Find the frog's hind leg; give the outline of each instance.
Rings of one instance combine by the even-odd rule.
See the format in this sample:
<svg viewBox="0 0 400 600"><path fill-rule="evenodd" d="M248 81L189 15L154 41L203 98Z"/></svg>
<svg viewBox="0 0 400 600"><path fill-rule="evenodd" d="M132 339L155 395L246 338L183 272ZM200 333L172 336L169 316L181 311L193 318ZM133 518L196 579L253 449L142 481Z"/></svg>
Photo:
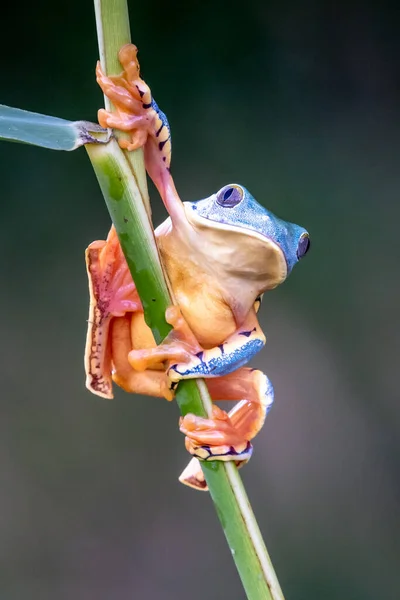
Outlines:
<svg viewBox="0 0 400 600"><path fill-rule="evenodd" d="M273 403L274 395L272 384L266 375L260 371L248 368L242 368L226 376L207 380L207 386L213 400L235 400L239 401L228 414L214 405L212 414L210 418L204 418L189 414L181 419L180 428L186 436L186 446L189 452L201 460L211 460L234 461L238 464L248 462L253 449L250 442L264 425L265 418ZM199 489L206 489L204 478L199 465L192 461L179 478L181 482Z"/></svg>
<svg viewBox="0 0 400 600"><path fill-rule="evenodd" d="M125 260L114 228L112 228L106 242L102 241L93 242L86 251L87 272L89 276L90 304L87 339L85 356L86 386L92 392L103 397L112 398L112 385L113 381L127 392L154 396L172 400L175 392L170 388L169 381L165 371L164 360L184 360L189 353L179 340L179 334L174 333L161 345L157 347L151 331L145 323L141 304ZM136 355L136 360L130 361L130 354Z"/></svg>
<svg viewBox="0 0 400 600"><path fill-rule="evenodd" d="M118 58L124 70L119 76L106 76L102 69L100 62L97 63L96 72L96 79L104 93L114 105L116 112L110 112L100 108L98 113L99 121L102 126L116 128L130 133L137 140L128 147L125 140L120 140L120 146L133 150L145 144L149 135L153 146L157 149L156 162L161 166L163 171L169 172L171 157L171 136L167 117L160 109L152 97L150 88L140 76L140 69L137 57L137 48L132 44L127 44L119 50ZM152 153L147 153L146 168L150 166L149 175L157 177L155 183L161 183L157 169L152 169L154 157ZM138 131L142 131L142 135L138 136Z"/></svg>
<svg viewBox="0 0 400 600"><path fill-rule="evenodd" d="M119 143L124 149L133 150L144 146L144 153L146 170L156 186L173 221L181 227L187 226L183 205L176 190L170 171L171 159L171 133L167 117L160 109L152 96L150 88L140 76L140 69L137 57L137 48L132 44L127 44L120 49L118 56L123 69L122 75L109 77L103 73L100 63L97 64L96 73L97 81L105 94L113 103L117 111L112 113L103 109L99 109L98 116L101 126L115 128L129 133L130 140L120 139Z"/></svg>
<svg viewBox="0 0 400 600"><path fill-rule="evenodd" d="M86 387L92 392L106 398L112 398L112 377L110 325L113 318L124 315L128 312L142 311L142 307L119 243L114 227L112 227L106 241L95 241L86 249L86 263L89 282L90 302L85 355Z"/></svg>
<svg viewBox="0 0 400 600"><path fill-rule="evenodd" d="M159 369L150 369L140 372L134 370L131 366L128 359L128 355L132 348L132 340L135 340L136 335L140 329L142 333L139 340L136 339L137 344L143 343L155 344L154 337L146 325L145 330L147 333L144 341L143 334L143 314L137 314L132 319L132 315L127 315L113 319L110 328L111 348L113 360L113 367L112 380L127 392L165 398L168 400L173 400L173 393L169 390L167 378L164 367L161 364Z"/></svg>

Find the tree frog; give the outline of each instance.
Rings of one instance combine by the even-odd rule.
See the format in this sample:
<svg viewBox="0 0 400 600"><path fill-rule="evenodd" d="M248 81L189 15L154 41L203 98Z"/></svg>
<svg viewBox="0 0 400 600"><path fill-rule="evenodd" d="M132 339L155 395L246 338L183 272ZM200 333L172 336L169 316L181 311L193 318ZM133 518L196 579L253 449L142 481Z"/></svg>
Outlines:
<svg viewBox="0 0 400 600"><path fill-rule="evenodd" d="M97 63L97 82L116 108L113 113L101 109L98 114L100 125L128 132L129 139L120 139L120 145L131 151L144 145L145 165L170 215L155 231L158 247L177 304L167 310L166 319L173 327L171 334L158 347L145 321L141 304L113 227L106 241L94 241L86 250L86 259L90 293L90 310L85 359L86 385L93 393L112 399L112 380L127 391L172 399L179 380L205 377L212 400L233 400L238 402L228 414L213 403L213 413L206 419L190 414L180 419L180 429L186 436L186 449L198 460L233 460L238 464L246 462L253 452L250 440L258 433L273 402L273 387L266 374L244 365L266 344L257 317L262 295L284 281L294 266L307 252L310 245L309 234L303 227L281 220L259 204L245 187L236 183L227 184L207 198L194 202L182 202L176 190L170 170L171 156L171 136L167 118L154 101L149 88L140 76L136 47L129 43L118 52L123 71L119 76L107 77ZM182 473L181 481L198 489L207 489L197 460Z"/></svg>

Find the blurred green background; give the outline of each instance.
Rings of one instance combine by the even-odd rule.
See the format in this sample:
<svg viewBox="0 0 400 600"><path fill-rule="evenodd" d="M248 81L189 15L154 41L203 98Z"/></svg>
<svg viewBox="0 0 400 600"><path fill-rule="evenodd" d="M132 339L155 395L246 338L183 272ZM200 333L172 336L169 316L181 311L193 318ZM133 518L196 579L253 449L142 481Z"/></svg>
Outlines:
<svg viewBox="0 0 400 600"><path fill-rule="evenodd" d="M312 250L284 286L265 297L261 312L268 345L253 363L267 372L275 385L276 404L256 442L254 457L242 474L287 600L394 600L399 598L399 308L398 254L400 122L399 9L392 3L249 2L130 3L132 38L139 47L142 72L171 123L173 135L173 174L183 199L201 199L232 180L246 185L257 199L280 216L304 225L311 232ZM3 142L0 146L1 194L1 274L0 597L9 600L221 599L240 600L244 595L209 498L181 486L176 478L187 462L176 407L160 400L127 395L117 390L113 403L94 397L84 387L83 359L88 297L83 252L89 242L105 237L110 222L85 150L65 154ZM40 2L8 4L2 12L0 103L67 118L94 120L103 98L92 76L98 55L92 2ZM155 224L165 217L158 198L153 194Z"/></svg>

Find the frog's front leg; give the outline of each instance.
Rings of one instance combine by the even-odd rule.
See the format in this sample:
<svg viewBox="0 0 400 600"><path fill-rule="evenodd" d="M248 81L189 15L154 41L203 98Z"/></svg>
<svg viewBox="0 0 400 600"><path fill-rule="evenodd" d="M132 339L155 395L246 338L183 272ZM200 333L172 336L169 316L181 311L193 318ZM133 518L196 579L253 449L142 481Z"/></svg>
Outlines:
<svg viewBox="0 0 400 600"><path fill-rule="evenodd" d="M166 321L173 326L172 330L163 341L160 345L149 348L133 349L128 355L128 359L132 367L137 371L143 371L153 368L165 362L171 364L175 364L177 360L183 364L189 363L193 355L201 351L201 347L182 315L179 307L174 305L169 307L166 311ZM170 384L170 389L174 390L176 386Z"/></svg>
<svg viewBox="0 0 400 600"><path fill-rule="evenodd" d="M180 380L199 378L214 378L226 375L245 365L265 345L265 337L259 325L255 311L252 309L241 326L219 346L207 349L201 347L182 315L178 306L170 306L166 313L166 320L173 326L173 330L163 343L156 348L133 350L129 355L129 360L134 370L144 370L152 367L153 363L165 360L169 361L168 374L171 390L175 390ZM178 356L180 352L184 358L182 361L174 361L174 356ZM174 354L170 350L174 348Z"/></svg>
<svg viewBox="0 0 400 600"><path fill-rule="evenodd" d="M200 377L211 378L224 376L234 371L243 366L257 353L261 350L265 343L265 336L260 327L254 307L249 313L240 327L221 344L213 348L207 349L202 349L194 354L189 362L173 364L169 367L168 375L171 381L171 386L174 390L180 380Z"/></svg>

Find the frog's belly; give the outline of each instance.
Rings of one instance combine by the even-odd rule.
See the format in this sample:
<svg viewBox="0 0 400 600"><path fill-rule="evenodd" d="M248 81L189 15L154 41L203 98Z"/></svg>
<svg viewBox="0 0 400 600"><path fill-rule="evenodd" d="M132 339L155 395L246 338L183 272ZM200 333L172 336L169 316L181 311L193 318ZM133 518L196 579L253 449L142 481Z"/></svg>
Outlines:
<svg viewBox="0 0 400 600"><path fill-rule="evenodd" d="M205 348L217 346L226 340L236 329L236 324L231 309L218 298L200 293L190 297L190 301L187 297L178 293L177 300L183 315L200 344Z"/></svg>
<svg viewBox="0 0 400 600"><path fill-rule="evenodd" d="M224 295L219 286L220 282L210 270L203 270L196 257L193 257L193 250L180 240L179 236L174 235L174 229L170 229L168 234L159 235L157 239L161 253L175 297L184 317L201 345L205 348L216 346L225 341L227 337L235 331L236 325L232 311L229 305L224 299Z"/></svg>

